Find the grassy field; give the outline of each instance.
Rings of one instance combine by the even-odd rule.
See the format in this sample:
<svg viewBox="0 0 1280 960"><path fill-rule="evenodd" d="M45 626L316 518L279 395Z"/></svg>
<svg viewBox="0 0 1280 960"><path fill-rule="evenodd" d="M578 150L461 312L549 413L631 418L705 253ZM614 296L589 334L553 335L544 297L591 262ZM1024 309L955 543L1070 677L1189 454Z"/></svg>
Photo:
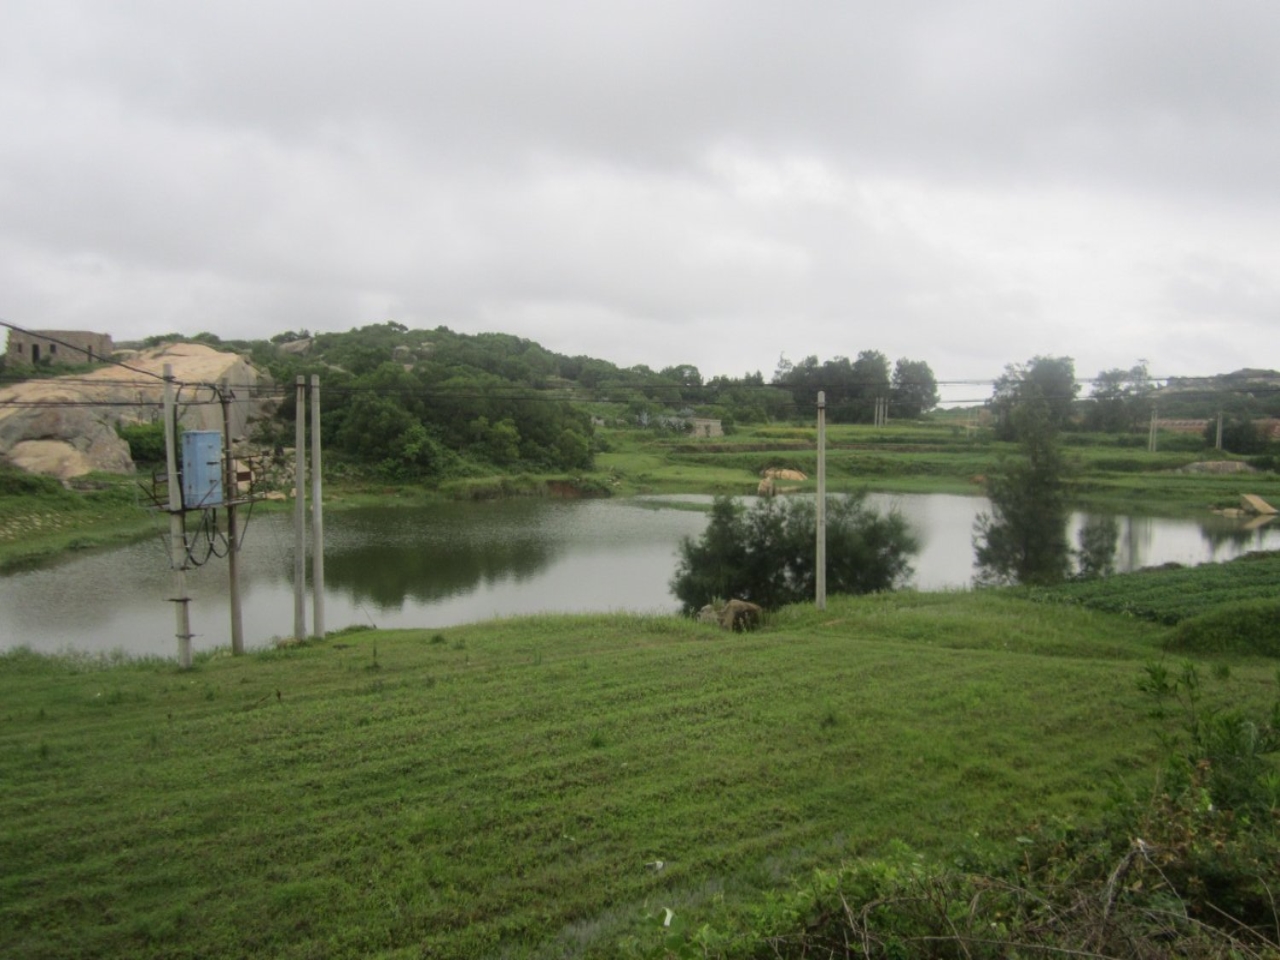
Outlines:
<svg viewBox="0 0 1280 960"><path fill-rule="evenodd" d="M0 658L0 955L13 958L130 956L187 957L605 957L650 935L646 916L670 908L684 919L731 918L800 871L901 841L948 859L1006 849L1037 824L1097 816L1115 783L1146 784L1159 751L1159 734L1134 686L1145 664L1159 657L1170 627L1131 617L991 592L836 598L823 613L806 606L785 609L756 634L734 635L681 619L608 616L515 619L435 632L359 632L242 658L211 656L186 673L162 661L108 664L11 653ZM1218 702L1262 703L1270 692L1274 661L1235 657L1206 693Z"/></svg>
<svg viewBox="0 0 1280 960"><path fill-rule="evenodd" d="M1163 515L1198 514L1213 506L1238 507L1240 493L1254 493L1280 503L1280 475L1270 472L1236 475L1184 472L1184 467L1202 460L1234 459L1204 448L1195 438L1165 437L1162 451L1150 453L1130 436L1067 434L1063 439L1067 462L1072 466L1071 489L1074 502L1097 509ZM816 431L810 427L747 427L728 437L706 440L636 431L602 431L607 450L597 456L597 471L609 476L621 492L709 492L741 495L754 493L764 468L787 467L801 470L813 478L816 472ZM950 422L892 424L884 428L842 425L828 428L827 474L829 490L867 489L900 492L982 493L984 477L997 468L1002 458L1018 455L1017 445L993 441L987 431L970 432ZM800 489L812 490L812 479Z"/></svg>

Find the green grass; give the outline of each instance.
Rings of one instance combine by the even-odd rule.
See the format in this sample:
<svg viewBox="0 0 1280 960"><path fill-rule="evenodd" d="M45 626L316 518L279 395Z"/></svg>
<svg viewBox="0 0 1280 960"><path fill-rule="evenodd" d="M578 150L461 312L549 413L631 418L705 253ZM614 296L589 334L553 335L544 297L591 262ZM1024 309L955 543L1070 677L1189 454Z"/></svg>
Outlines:
<svg viewBox="0 0 1280 960"><path fill-rule="evenodd" d="M833 599L825 612L802 606L782 611L758 634L732 635L682 619L611 616L525 618L441 631L352 632L318 643L239 658L208 656L186 673L163 661L107 664L14 652L0 658L0 953L7 957L168 956L610 956L649 912L668 906L684 915L739 909L812 866L882 849L896 838L938 855L1007 841L1037 822L1096 815L1115 779L1144 780L1160 746L1134 687L1143 664L1157 656L1168 631L1156 624L992 592ZM1260 697L1271 667L1245 663L1231 670L1232 697Z"/></svg>
<svg viewBox="0 0 1280 960"><path fill-rule="evenodd" d="M1188 652L1203 656L1210 655L1260 656L1280 657L1280 599L1273 597L1243 600L1226 607L1220 607L1182 621L1170 639L1168 646L1172 650Z"/></svg>
<svg viewBox="0 0 1280 960"><path fill-rule="evenodd" d="M43 560L67 551L119 543L145 535L153 529L153 515L142 506L144 495L134 479L107 475L96 475L81 481L79 489L66 489L56 480L26 474L13 468L0 468L0 572Z"/></svg>
<svg viewBox="0 0 1280 960"><path fill-rule="evenodd" d="M1068 433L1063 439L1066 457L1074 472L1070 484L1073 502L1093 509L1151 515L1202 515L1210 506L1238 507L1240 493L1254 493L1280 503L1280 475L1270 471L1244 475L1191 474L1180 470L1195 461L1223 459L1225 455L1179 438L1166 438L1173 448L1150 453L1131 436ZM816 470L816 438L812 427L746 426L730 437L707 440L636 431L600 431L608 450L597 456L597 472L606 474L618 493L655 492L753 493L766 466L799 468L812 478L799 489L813 490ZM828 426L827 480L832 492L866 489L893 492L980 494L984 477L998 468L1002 457L1017 456L1017 444L994 442L988 431L967 432L957 424L933 423L892 423L886 428L844 425Z"/></svg>

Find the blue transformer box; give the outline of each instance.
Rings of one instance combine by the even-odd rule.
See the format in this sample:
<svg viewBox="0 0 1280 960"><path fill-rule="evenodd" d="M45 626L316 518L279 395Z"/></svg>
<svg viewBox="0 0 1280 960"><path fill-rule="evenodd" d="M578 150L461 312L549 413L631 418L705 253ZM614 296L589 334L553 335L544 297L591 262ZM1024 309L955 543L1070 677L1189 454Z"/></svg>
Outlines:
<svg viewBox="0 0 1280 960"><path fill-rule="evenodd" d="M183 506L187 509L200 509L221 506L223 501L223 475L221 453L222 434L218 431L185 431L182 437L182 486Z"/></svg>

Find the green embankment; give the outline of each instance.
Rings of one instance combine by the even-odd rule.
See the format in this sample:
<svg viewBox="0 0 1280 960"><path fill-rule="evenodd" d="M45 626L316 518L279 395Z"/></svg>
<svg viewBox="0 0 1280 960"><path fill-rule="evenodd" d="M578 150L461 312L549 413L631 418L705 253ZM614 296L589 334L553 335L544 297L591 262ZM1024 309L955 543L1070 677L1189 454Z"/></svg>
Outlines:
<svg viewBox="0 0 1280 960"><path fill-rule="evenodd" d="M9 957L613 956L649 915L669 907L683 917L729 916L813 865L882 849L895 838L937 855L1004 848L1037 822L1096 816L1116 779L1145 784L1161 748L1134 683L1169 635L1170 628L1143 620L993 592L836 598L823 613L806 606L782 610L759 632L737 636L681 619L610 616L525 618L435 632L361 632L241 658L211 657L184 673L167 662L103 664L12 653L0 658L0 954ZM1265 701L1273 662L1237 657L1209 697L1239 704Z"/></svg>
<svg viewBox="0 0 1280 960"><path fill-rule="evenodd" d="M1241 493L1256 493L1280 506L1280 476L1273 471L1233 474L1187 472L1186 467L1201 460L1237 459L1203 447L1197 438L1164 437L1162 450L1151 454L1130 435L1066 434L1063 439L1065 456L1072 469L1070 487L1075 503L1098 510L1155 515L1202 515L1211 507L1238 507ZM770 467L791 467L810 475L808 482L782 484L812 491L816 469L816 432L811 428L748 427L728 437L706 440L636 431L601 431L607 449L596 457L596 472L603 472L619 492L708 492L734 494L754 493L763 470ZM866 489L899 492L981 494L985 476L998 468L1002 458L1018 456L1017 444L995 442L988 433L943 422L892 424L888 427L842 426L828 427L827 479L831 491Z"/></svg>
<svg viewBox="0 0 1280 960"><path fill-rule="evenodd" d="M0 572L52 557L63 552L121 542L141 536L155 528L155 515L141 506L145 498L141 489L132 478L104 477L87 479L71 490L50 478L29 475L12 468L0 467Z"/></svg>

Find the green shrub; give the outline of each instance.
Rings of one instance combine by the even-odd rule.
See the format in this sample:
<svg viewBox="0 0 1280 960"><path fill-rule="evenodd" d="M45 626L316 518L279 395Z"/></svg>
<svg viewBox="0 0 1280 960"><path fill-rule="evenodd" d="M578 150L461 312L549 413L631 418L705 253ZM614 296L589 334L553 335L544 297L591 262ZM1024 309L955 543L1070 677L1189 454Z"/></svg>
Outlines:
<svg viewBox="0 0 1280 960"><path fill-rule="evenodd" d="M0 496L23 496L50 495L61 498L66 496L66 492L60 483L54 478L32 474L16 468L0 466Z"/></svg>
<svg viewBox="0 0 1280 960"><path fill-rule="evenodd" d="M815 593L816 504L810 499L764 498L748 509L732 498L719 497L714 500L710 522L699 540L685 539L680 548L681 560L670 587L687 615L718 598L746 599L770 611L789 604L812 600ZM910 575L910 558L920 549L904 518L894 511L883 517L865 505L864 496L828 497L826 516L827 593L832 594L861 594L893 589Z"/></svg>
<svg viewBox="0 0 1280 960"><path fill-rule="evenodd" d="M119 424L116 428L118 435L128 443L132 460L136 463L160 463L166 461L165 435L163 423L158 421L153 423Z"/></svg>
<svg viewBox="0 0 1280 960"><path fill-rule="evenodd" d="M1228 653L1245 655L1280 656L1280 599L1262 599L1241 602L1229 607L1220 608L1180 622L1167 644L1170 650L1207 655Z"/></svg>

